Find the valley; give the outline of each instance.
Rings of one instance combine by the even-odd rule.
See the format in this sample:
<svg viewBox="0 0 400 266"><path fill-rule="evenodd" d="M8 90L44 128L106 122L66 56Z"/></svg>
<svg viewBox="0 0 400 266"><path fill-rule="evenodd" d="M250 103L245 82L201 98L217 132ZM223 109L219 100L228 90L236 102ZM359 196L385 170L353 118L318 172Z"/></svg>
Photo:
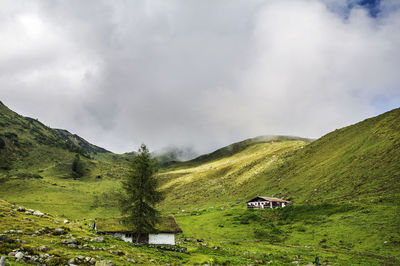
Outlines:
<svg viewBox="0 0 400 266"><path fill-rule="evenodd" d="M189 254L131 245L106 236L102 244L93 244L108 250L70 249L62 244L59 236L48 235L32 236L36 230L45 227L58 228L64 226L70 235L86 245L91 242L83 240L97 236L88 228L95 217L114 217L120 215L114 195L120 188L120 182L127 173L132 154L115 154L87 142L83 139L66 131L51 129L34 119L22 117L0 103L0 138L4 144L0 150L0 231L21 230L30 234L5 234L13 241L0 243L0 255L6 255L14 249L23 247L32 253L43 254L39 245L51 246L52 254L64 263L80 254L98 261L109 260L116 264L129 264L128 258L143 264L168 264L265 265L308 265L318 256L323 263L342 265L400 265L400 167L400 108L332 132L316 140L285 136L258 137L239 142L189 161L165 163L158 174L160 189L166 193L166 198L158 207L163 214L173 215L183 230L177 240L178 246L188 250ZM284 198L293 202L292 206L276 209L249 210L246 206L246 201L258 195ZM85 169L84 176L74 180L71 167L75 154L79 154ZM29 221L26 215L15 210L18 206L38 210L49 215ZM110 250L119 250L125 255L112 254ZM22 263L9 258L11 265ZM63 219L68 219L70 223L63 225Z"/></svg>

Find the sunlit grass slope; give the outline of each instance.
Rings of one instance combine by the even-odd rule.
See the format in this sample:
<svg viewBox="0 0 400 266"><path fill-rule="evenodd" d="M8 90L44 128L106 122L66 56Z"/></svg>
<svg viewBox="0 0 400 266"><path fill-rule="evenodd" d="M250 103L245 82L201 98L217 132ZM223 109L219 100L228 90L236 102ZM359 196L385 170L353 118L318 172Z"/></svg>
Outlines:
<svg viewBox="0 0 400 266"><path fill-rule="evenodd" d="M400 108L384 114L335 131L309 144L294 141L290 142L259 143L247 147L238 153L197 164L193 162L171 166L161 176L163 183L162 188L169 192L164 208L173 211L186 236L204 241L230 255L223 256L189 241L197 252L214 255L220 263L227 262L243 264L248 262L242 256L265 262L266 258L276 262L278 258L272 258L281 251L283 263L291 264L290 260L308 264L312 256L318 254L323 262L337 263L341 265L400 265L400 189ZM286 208L274 210L246 210L245 201L258 194L269 196L286 197L295 204Z"/></svg>
<svg viewBox="0 0 400 266"><path fill-rule="evenodd" d="M262 178L262 173L269 169L275 169L281 165L288 153L292 152L297 149L302 148L309 143L302 140L284 140L278 137L262 141L247 141L243 143L236 153L232 153L230 149L225 149L225 157L220 151L217 156L213 152L209 157L203 156L192 161L173 165L161 172L159 176L161 183L161 189L167 192L166 199L163 204L169 209L188 208L196 208L204 206L237 202L242 202L247 199L266 190L267 181Z"/></svg>

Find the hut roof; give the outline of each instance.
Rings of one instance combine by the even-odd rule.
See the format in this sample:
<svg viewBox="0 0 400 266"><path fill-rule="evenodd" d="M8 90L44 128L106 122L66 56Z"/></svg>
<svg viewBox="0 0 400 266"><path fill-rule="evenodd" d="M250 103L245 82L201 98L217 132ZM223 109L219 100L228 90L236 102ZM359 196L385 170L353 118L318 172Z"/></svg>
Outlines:
<svg viewBox="0 0 400 266"><path fill-rule="evenodd" d="M259 200L259 199L268 201L277 202L290 203L288 204L292 203L289 201L277 198L270 197L258 196L248 201L249 202L251 202Z"/></svg>
<svg viewBox="0 0 400 266"><path fill-rule="evenodd" d="M123 222L123 217L116 218L97 218L96 221L97 232L135 232L135 226L132 224L128 224ZM161 217L155 227L156 231L160 233L182 233L182 230L172 216L168 216L164 217Z"/></svg>

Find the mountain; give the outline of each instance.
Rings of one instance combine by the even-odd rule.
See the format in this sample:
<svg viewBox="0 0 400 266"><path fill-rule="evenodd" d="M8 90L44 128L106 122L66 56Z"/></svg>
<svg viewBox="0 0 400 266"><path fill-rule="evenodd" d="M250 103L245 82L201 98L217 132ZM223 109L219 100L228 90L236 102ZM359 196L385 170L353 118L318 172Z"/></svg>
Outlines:
<svg viewBox="0 0 400 266"><path fill-rule="evenodd" d="M27 174L30 175L34 174L39 175L38 172L53 166L56 168L63 168L64 173L69 174L66 167L77 152L88 160L92 156L110 153L106 150L91 144L79 136L72 134L65 130L51 128L46 126L38 120L22 116L14 112L0 102L0 169L6 175L12 174L23 175ZM0 179L2 174L0 171Z"/></svg>
<svg viewBox="0 0 400 266"><path fill-rule="evenodd" d="M270 143L277 142L292 141L296 141L311 142L313 139L304 138L293 136L280 136L266 135L264 136L260 136L253 138L248 139L228 145L228 146L221 148L213 152L208 154L202 155L190 161L192 162L199 163L211 162L210 161L226 157L231 156L244 150L250 146L261 143Z"/></svg>
<svg viewBox="0 0 400 266"><path fill-rule="evenodd" d="M87 141L79 136L75 134L73 134L66 130L62 129L53 129L54 132L63 140L72 145L74 145L80 148L87 153L96 155L98 153L109 153L110 151L92 144Z"/></svg>
<svg viewBox="0 0 400 266"><path fill-rule="evenodd" d="M24 147L31 147L35 145L44 145L62 148L72 152L78 152L85 156L94 155L98 153L105 153L110 152L102 148L91 144L77 135L69 133L67 130L59 129L53 129L42 124L39 120L28 117L24 117L12 111L1 102L0 103L0 132L3 142L12 149L16 147L19 148L24 149Z"/></svg>
<svg viewBox="0 0 400 266"><path fill-rule="evenodd" d="M262 194L279 196L302 202L334 202L338 201L376 199L399 202L400 192L400 171L398 166L400 162L400 109L396 109L384 114L332 132L313 142L307 139L288 137L260 137L243 141L220 149L210 154L204 155L188 162L175 164L164 170L161 175L162 187L169 190L170 200L176 204L190 205L204 198L218 198L222 200L228 198L232 201L241 200Z"/></svg>
<svg viewBox="0 0 400 266"><path fill-rule="evenodd" d="M315 141L293 137L258 137L233 144L206 155L185 162L171 162L161 169L158 175L161 190L165 191L166 199L159 206L162 213L175 216L184 233L177 238L177 242L188 250L190 254L165 253L160 250L152 250L148 247L133 247L107 237L106 244L96 244L113 250L111 243L127 255L146 253L134 259L150 263L238 265L278 265L309 264L318 256L323 264L352 265L400 265L400 259L400 167L400 108L332 132ZM76 220L71 225L71 234L83 243L86 237L92 237L85 227L85 222L96 217L114 217L120 214L116 204L115 192L120 189L120 181L129 171L129 162L133 154L119 155L85 147L78 138L66 132L60 133L43 125L39 121L20 116L0 104L0 197L16 204ZM30 225L25 213L11 216L13 207L8 203L0 202L0 230L18 229L44 227L58 228L47 215L38 225ZM51 237L35 238L28 234L17 237L28 243L22 245L24 249L43 254L39 251L42 241L54 249L53 254L60 257L63 263L73 256L81 255L90 256L87 252L64 247L60 241ZM257 195L290 199L294 205L278 209L250 210L246 208L246 201ZM71 164L76 153L81 153L87 174L77 180L71 179ZM108 258L118 264L126 263L123 256L110 256L109 252L95 250L90 257ZM5 248L0 243L0 255L7 255L15 242ZM17 236L10 234L15 241Z"/></svg>

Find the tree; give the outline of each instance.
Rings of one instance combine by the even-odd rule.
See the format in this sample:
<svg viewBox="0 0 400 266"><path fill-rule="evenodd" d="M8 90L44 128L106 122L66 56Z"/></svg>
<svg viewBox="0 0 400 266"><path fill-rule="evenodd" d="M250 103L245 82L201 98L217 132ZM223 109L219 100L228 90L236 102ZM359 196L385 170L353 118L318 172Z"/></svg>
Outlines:
<svg viewBox="0 0 400 266"><path fill-rule="evenodd" d="M72 165L72 174L74 179L76 179L82 177L84 174L84 167L83 163L80 159L80 158L79 154L76 154Z"/></svg>
<svg viewBox="0 0 400 266"><path fill-rule="evenodd" d="M142 144L138 152L133 159L130 172L122 183L123 192L120 199L120 204L122 213L125 217L125 223L135 226L136 236L136 243L140 242L140 235L154 231L158 218L159 213L155 208L156 205L164 199L164 194L157 190L158 185L158 181L155 177L155 175L158 170L158 164L157 160L151 157L146 145ZM132 239L134 238L134 233Z"/></svg>

